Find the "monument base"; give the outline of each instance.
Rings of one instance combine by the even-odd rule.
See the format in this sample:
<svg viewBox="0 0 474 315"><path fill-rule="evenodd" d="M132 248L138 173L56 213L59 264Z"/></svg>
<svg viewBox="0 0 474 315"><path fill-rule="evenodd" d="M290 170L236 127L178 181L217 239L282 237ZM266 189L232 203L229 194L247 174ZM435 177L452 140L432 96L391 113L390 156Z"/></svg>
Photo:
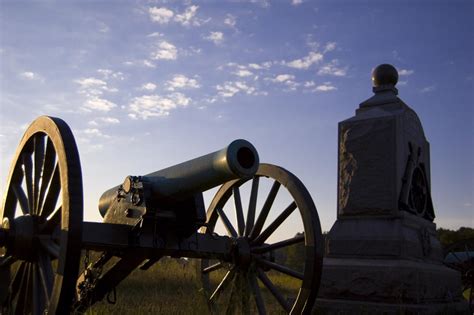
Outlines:
<svg viewBox="0 0 474 315"><path fill-rule="evenodd" d="M343 218L338 219L329 233L327 243L327 256L324 260L321 282L315 314L470 314L468 303L462 299L461 273L442 264L442 248L436 236L436 225L406 212L400 212L398 216Z"/></svg>
<svg viewBox="0 0 474 315"><path fill-rule="evenodd" d="M431 315L435 314L444 315L461 315L470 314L468 308L466 308L467 303L463 301L461 302L443 303L415 304L401 304L379 303L360 301L354 301L331 299L318 299L316 308L313 314L324 315L328 314L347 315L370 315L374 314L393 315L411 314L422 315Z"/></svg>

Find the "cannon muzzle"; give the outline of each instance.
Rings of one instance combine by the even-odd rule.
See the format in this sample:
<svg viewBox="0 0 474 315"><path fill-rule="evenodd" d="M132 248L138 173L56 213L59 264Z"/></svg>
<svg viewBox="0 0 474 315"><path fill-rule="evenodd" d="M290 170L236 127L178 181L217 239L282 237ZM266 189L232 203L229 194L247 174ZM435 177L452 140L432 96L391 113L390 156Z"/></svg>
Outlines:
<svg viewBox="0 0 474 315"><path fill-rule="evenodd" d="M151 173L142 177L142 179L151 185L152 197L155 201L164 200L182 200L196 193L205 191L212 188L234 179L252 177L256 172L259 166L259 159L257 151L251 143L245 140L240 139L234 141L223 149L156 172ZM102 216L104 217L113 200L117 196L119 189L124 189L122 184L110 189L103 193L99 201L99 210Z"/></svg>

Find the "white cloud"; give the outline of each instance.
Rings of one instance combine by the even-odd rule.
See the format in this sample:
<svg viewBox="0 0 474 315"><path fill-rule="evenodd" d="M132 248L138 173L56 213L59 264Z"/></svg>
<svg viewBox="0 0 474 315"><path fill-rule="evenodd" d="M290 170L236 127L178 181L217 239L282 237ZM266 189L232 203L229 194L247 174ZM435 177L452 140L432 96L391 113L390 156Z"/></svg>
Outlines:
<svg viewBox="0 0 474 315"><path fill-rule="evenodd" d="M404 69L402 69L398 71L399 76L408 76L413 74L414 72L414 70Z"/></svg>
<svg viewBox="0 0 474 315"><path fill-rule="evenodd" d="M318 70L318 75L326 75L337 76L341 77L346 76L347 72L347 68L343 68L338 66L339 63L337 59L333 59L330 63L326 64L323 66Z"/></svg>
<svg viewBox="0 0 474 315"><path fill-rule="evenodd" d="M168 86L167 90L173 91L176 89L197 88L201 87L200 86L196 79L189 78L183 75L179 74L175 75L174 75L173 79L168 81L167 81L166 85Z"/></svg>
<svg viewBox="0 0 474 315"><path fill-rule="evenodd" d="M189 105L192 100L181 93L174 93L164 97L159 95L146 95L139 97L134 98L129 106L129 110L130 112L129 117L133 119L143 119L145 120L151 117L155 117L168 116L171 111L179 107L185 107Z"/></svg>
<svg viewBox="0 0 474 315"><path fill-rule="evenodd" d="M75 81L76 83L80 85L79 93L84 94L88 96L95 96L102 95L104 91L111 92L116 92L119 90L115 88L109 88L106 81L92 77L88 77L90 78L84 78L76 80Z"/></svg>
<svg viewBox="0 0 474 315"><path fill-rule="evenodd" d="M254 74L250 71L245 69L240 69L233 73L236 75L240 77L245 77L253 75Z"/></svg>
<svg viewBox="0 0 474 315"><path fill-rule="evenodd" d="M274 82L278 82L282 83L286 81L291 81L295 79L295 77L294 75L286 74L282 74L278 75L274 78L270 80Z"/></svg>
<svg viewBox="0 0 474 315"><path fill-rule="evenodd" d="M235 28L236 24L236 17L230 14L227 14L226 19L225 17L224 24L225 24L231 27L231 28Z"/></svg>
<svg viewBox="0 0 474 315"><path fill-rule="evenodd" d="M166 41L163 41L159 42L157 47L155 51L151 53L151 58L155 60L176 60L177 58L177 48L172 44Z"/></svg>
<svg viewBox="0 0 474 315"><path fill-rule="evenodd" d="M316 63L317 63L323 59L323 55L321 53L312 51L307 55L309 56L302 57L304 58L294 60L290 62L285 62L285 66L286 65L293 68L302 69L307 69L312 65Z"/></svg>
<svg viewBox="0 0 474 315"><path fill-rule="evenodd" d="M337 46L336 42L330 42L328 43L327 43L324 49L325 54L327 52L328 52L332 51L336 49L336 44Z"/></svg>
<svg viewBox="0 0 474 315"><path fill-rule="evenodd" d="M176 15L174 19L177 22L185 26L193 25L198 26L200 25L200 22L194 18L199 7L195 5L190 5L192 6L187 7L185 11L181 14Z"/></svg>
<svg viewBox="0 0 474 315"><path fill-rule="evenodd" d="M209 32L211 33L207 36L203 38L205 39L214 42L215 45L220 44L224 39L224 34L221 32Z"/></svg>
<svg viewBox="0 0 474 315"><path fill-rule="evenodd" d="M422 93L426 93L434 91L436 87L433 84L432 86L428 86L424 88L423 88L419 91Z"/></svg>
<svg viewBox="0 0 474 315"><path fill-rule="evenodd" d="M149 13L149 14L152 21L161 24L166 24L172 19L174 15L173 11L163 7L161 8L156 7L152 7L148 9Z"/></svg>
<svg viewBox="0 0 474 315"><path fill-rule="evenodd" d="M315 86L315 82L313 81L308 81L304 82L303 86L306 87L311 87Z"/></svg>
<svg viewBox="0 0 474 315"><path fill-rule="evenodd" d="M111 110L113 108L117 106L116 104L112 102L97 96L93 96L89 98L88 98L83 105L83 109L87 111L94 110L107 112Z"/></svg>
<svg viewBox="0 0 474 315"><path fill-rule="evenodd" d="M149 83L144 84L141 86L141 90L152 91L156 89L157 87L157 85L153 83L149 82Z"/></svg>
<svg viewBox="0 0 474 315"><path fill-rule="evenodd" d="M102 22L99 22L98 24L99 28L99 32L104 33L108 33L110 31L110 27L106 24Z"/></svg>
<svg viewBox="0 0 474 315"><path fill-rule="evenodd" d="M119 124L120 122L120 120L116 118L110 117L100 117L88 122L88 124L92 126L107 125L112 125Z"/></svg>
<svg viewBox="0 0 474 315"><path fill-rule="evenodd" d="M40 78L39 74L30 71L26 71L21 73L20 72L20 77L27 80L41 80L41 76Z"/></svg>
<svg viewBox="0 0 474 315"><path fill-rule="evenodd" d="M164 34L159 32L155 32L148 34L147 37L163 37Z"/></svg>
<svg viewBox="0 0 474 315"><path fill-rule="evenodd" d="M236 81L232 82L228 81L221 85L217 85L216 88L217 92L218 90L218 95L223 98L229 98L240 92L242 92L251 95L266 94L262 92L257 92L256 88L250 86L246 83L242 81Z"/></svg>
<svg viewBox="0 0 474 315"><path fill-rule="evenodd" d="M295 5L299 5L303 3L303 0L292 0L291 4L297 6Z"/></svg>
<svg viewBox="0 0 474 315"><path fill-rule="evenodd" d="M120 80L124 80L125 79L123 73L121 72L116 72L112 70L108 69L98 69L97 72L102 75L105 80L114 79Z"/></svg>
<svg viewBox="0 0 474 315"><path fill-rule="evenodd" d="M329 82L324 82L326 83L317 86L314 91L325 92L334 91L332 90L337 90L337 88Z"/></svg>

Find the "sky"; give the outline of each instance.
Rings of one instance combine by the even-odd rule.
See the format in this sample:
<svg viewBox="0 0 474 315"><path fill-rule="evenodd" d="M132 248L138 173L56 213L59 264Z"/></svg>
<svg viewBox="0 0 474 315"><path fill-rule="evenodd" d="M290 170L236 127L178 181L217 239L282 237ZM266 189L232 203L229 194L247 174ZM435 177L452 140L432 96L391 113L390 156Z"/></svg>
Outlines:
<svg viewBox="0 0 474 315"><path fill-rule="evenodd" d="M3 196L12 157L25 129L37 116L48 115L63 118L72 129L80 152L84 186L85 220L101 220L96 204L102 192L122 182L125 176L145 174L220 149L235 139L247 139L257 148L261 161L280 165L297 175L307 187L317 207L323 231L328 231L336 220L337 176L337 123L352 116L360 103L372 96L371 70L380 63L392 63L399 71L398 96L418 113L431 146L432 195L438 227L456 229L462 226L474 227L474 103L474 18L474 2L461 0L443 1L374 1L350 0L318 1L301 0L257 1L47 1L0 1L0 189Z"/></svg>

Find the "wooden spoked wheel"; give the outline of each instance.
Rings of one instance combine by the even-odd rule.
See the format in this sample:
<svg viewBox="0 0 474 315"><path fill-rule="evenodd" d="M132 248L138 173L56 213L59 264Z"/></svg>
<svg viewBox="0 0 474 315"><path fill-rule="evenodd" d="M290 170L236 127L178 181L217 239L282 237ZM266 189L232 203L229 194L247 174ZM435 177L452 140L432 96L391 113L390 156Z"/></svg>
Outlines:
<svg viewBox="0 0 474 315"><path fill-rule="evenodd" d="M269 164L261 164L256 175L251 180L235 180L222 185L210 205L207 215L207 223L202 232L214 234L227 234L232 240L232 258L226 261L202 259L200 268L203 290L213 313L220 314L276 314L280 313L303 314L310 314L317 296L322 268L323 246L320 224L315 206L310 195L299 179L285 169ZM241 198L241 192L249 192L250 198ZM246 217L242 209L248 208Z"/></svg>
<svg viewBox="0 0 474 315"><path fill-rule="evenodd" d="M35 120L26 131L17 150L12 164L1 211L2 224L0 232L0 302L4 314L68 314L73 300L80 258L83 209L82 178L78 151L71 131L65 122L57 118L43 116Z"/></svg>

